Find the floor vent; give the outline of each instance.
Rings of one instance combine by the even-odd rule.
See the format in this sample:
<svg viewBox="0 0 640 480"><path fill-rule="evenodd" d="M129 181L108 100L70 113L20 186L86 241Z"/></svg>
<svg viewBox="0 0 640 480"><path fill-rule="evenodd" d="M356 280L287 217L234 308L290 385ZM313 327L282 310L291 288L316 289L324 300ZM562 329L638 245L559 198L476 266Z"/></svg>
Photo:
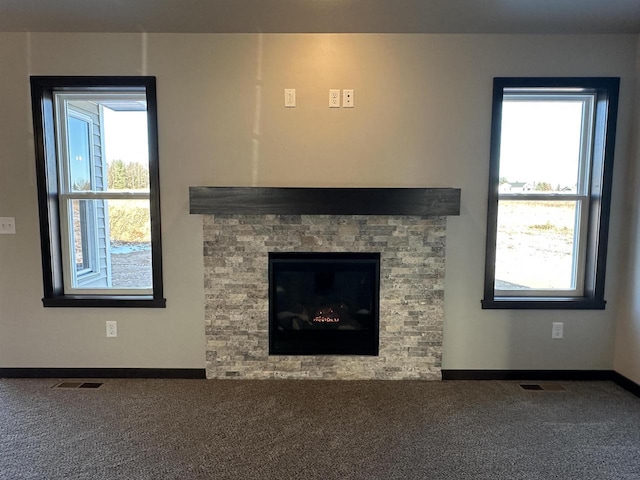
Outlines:
<svg viewBox="0 0 640 480"><path fill-rule="evenodd" d="M86 389L96 389L101 387L104 383L96 382L62 382L53 386L52 388L61 389L75 389L79 388Z"/></svg>
<svg viewBox="0 0 640 480"><path fill-rule="evenodd" d="M566 389L562 384L557 384L551 383L553 384L520 384L520 386L523 390L536 391L566 391Z"/></svg>

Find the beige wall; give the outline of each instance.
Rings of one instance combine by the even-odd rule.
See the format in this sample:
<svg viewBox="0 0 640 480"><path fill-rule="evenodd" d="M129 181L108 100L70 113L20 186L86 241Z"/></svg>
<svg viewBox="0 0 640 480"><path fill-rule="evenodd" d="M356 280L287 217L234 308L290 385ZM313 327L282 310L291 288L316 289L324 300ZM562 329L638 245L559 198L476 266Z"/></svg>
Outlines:
<svg viewBox="0 0 640 480"><path fill-rule="evenodd" d="M637 36L561 36L358 34L221 34L215 35L169 34L0 34L0 216L15 216L19 234L0 238L0 367L136 367L203 368L204 350L201 217L188 214L188 185L392 186L461 187L462 195L461 215L448 220L444 356L444 369L608 369L613 367L614 325L622 263L620 239L626 219L623 196L629 149ZM492 78L496 76L621 76L622 83L606 297L609 301L606 311L481 311L483 280ZM41 304L42 289L28 75L157 75L166 309L44 309ZM328 88L355 88L355 109L328 109ZM297 88L297 109L283 109L283 88ZM565 340L551 340L551 322L565 321ZM107 340L104 321L118 320L119 337Z"/></svg>
<svg viewBox="0 0 640 480"><path fill-rule="evenodd" d="M635 103L635 121L632 128L632 151L630 156L632 160L628 180L628 186L624 213L629 230L624 251L627 255L627 262L626 277L620 289L619 301L620 305L620 314L617 322L614 365L615 370L640 384L640 298L638 294L640 290L640 110L640 45L640 37L638 45L636 68L637 69Z"/></svg>

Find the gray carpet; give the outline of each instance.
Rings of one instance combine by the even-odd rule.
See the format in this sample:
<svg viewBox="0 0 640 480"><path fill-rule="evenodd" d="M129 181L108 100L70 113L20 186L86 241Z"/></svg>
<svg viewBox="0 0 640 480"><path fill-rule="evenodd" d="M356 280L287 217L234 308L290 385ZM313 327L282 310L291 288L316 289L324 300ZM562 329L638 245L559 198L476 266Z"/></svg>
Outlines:
<svg viewBox="0 0 640 480"><path fill-rule="evenodd" d="M640 399L609 382L562 382L567 391L523 391L517 382L289 381L108 380L98 389L52 389L58 380L0 380L0 479L64 479L422 479L640 479Z"/></svg>

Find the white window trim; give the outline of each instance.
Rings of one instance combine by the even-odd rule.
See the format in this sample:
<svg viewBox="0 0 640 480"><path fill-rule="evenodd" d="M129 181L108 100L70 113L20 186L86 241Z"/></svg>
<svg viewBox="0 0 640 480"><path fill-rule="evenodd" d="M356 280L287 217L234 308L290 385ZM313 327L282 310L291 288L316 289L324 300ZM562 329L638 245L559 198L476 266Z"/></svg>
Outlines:
<svg viewBox="0 0 640 480"><path fill-rule="evenodd" d="M92 268L90 272L79 276L73 267L71 248L73 244L73 212L70 206L74 200L150 200L150 194L149 190L141 191L120 191L114 192L93 190L78 192L72 190L70 183L70 174L67 161L68 157L67 133L66 118L70 115L80 118L88 122L90 131L90 138L93 138L93 121L89 117L67 107L68 100L82 100L98 102L140 99L140 93L125 93L89 94L63 91L54 93L54 102L56 113L56 121L60 129L57 135L59 165L59 188L60 220L62 243L63 276L65 292L71 295L131 295L136 296L153 294L153 288L114 288L108 285L100 288L93 288L73 287L80 280L89 280L100 276L97 230L93 228L90 239L92 246ZM90 164L92 185L95 185L95 167L92 160ZM94 158L94 146L92 140L89 144L91 160ZM93 218L93 223L97 226L97 218ZM97 216L95 207L92 215ZM104 229L108 231L108 222ZM105 211L105 217L109 216Z"/></svg>
<svg viewBox="0 0 640 480"><path fill-rule="evenodd" d="M498 192L498 202L505 201L542 201L549 202L576 201L576 210L574 222L574 234L572 260L572 288L536 289L532 288L522 289L494 289L495 295L501 297L511 297L540 299L558 297L580 297L584 295L584 284L587 249L588 215L590 199L589 194L589 173L591 169L591 156L594 124L593 120L595 104L595 94L584 94L576 90L558 91L543 88L535 90L523 89L505 90L502 102L549 102L556 101L560 102L577 101L581 102L583 106L581 132L581 142L578 167L577 194L551 193L506 193Z"/></svg>

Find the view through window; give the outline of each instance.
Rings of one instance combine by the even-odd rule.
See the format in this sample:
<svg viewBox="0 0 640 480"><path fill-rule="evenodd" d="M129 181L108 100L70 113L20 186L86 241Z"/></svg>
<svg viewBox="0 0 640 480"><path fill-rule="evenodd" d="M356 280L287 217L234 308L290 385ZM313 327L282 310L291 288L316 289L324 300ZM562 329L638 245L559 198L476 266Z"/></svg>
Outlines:
<svg viewBox="0 0 640 480"><path fill-rule="evenodd" d="M543 291L547 294L582 295L582 273L584 269L585 249L582 244L585 240L585 226L589 197L588 180L594 96L568 92L508 93L503 100L500 159L498 220L496 254L495 289L504 294L519 294L528 289Z"/></svg>
<svg viewBox="0 0 640 480"><path fill-rule="evenodd" d="M58 126L57 130L59 153L61 211L63 230L68 231L70 241L63 244L64 267L69 267L66 276L66 291L71 292L108 288L113 292L135 289L150 293L152 286L151 238L149 198L149 164L146 103L145 94L96 94L55 92Z"/></svg>
<svg viewBox="0 0 640 480"><path fill-rule="evenodd" d="M535 78L495 78L494 85L484 298L482 308L604 308L604 285L618 93L619 78Z"/></svg>

